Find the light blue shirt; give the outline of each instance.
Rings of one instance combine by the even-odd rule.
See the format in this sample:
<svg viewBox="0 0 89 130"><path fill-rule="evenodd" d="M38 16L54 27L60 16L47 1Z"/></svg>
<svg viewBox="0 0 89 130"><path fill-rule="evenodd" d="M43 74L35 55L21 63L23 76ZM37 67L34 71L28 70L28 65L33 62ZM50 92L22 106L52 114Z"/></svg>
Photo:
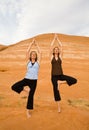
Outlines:
<svg viewBox="0 0 89 130"><path fill-rule="evenodd" d="M27 65L27 71L25 77L26 79L30 79L33 80L38 79L38 76L39 66L38 62L35 62L32 66L31 60Z"/></svg>

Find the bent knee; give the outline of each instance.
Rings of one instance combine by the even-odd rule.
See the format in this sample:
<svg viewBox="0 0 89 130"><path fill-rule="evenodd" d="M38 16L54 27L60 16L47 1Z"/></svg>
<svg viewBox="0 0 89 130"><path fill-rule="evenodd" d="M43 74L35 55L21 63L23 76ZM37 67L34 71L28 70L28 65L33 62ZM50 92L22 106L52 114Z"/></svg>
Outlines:
<svg viewBox="0 0 89 130"><path fill-rule="evenodd" d="M75 79L75 83L77 83L77 79Z"/></svg>

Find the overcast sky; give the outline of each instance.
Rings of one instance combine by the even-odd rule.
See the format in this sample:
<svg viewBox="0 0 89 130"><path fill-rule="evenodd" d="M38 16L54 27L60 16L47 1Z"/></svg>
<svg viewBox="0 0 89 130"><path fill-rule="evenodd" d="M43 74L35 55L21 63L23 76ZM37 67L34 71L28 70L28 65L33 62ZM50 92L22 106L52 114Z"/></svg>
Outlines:
<svg viewBox="0 0 89 130"><path fill-rule="evenodd" d="M9 45L10 44L18 42L25 39L30 38L37 35L47 33L59 33L72 35L87 36L89 37L89 0L0 0L0 43L3 44Z"/></svg>

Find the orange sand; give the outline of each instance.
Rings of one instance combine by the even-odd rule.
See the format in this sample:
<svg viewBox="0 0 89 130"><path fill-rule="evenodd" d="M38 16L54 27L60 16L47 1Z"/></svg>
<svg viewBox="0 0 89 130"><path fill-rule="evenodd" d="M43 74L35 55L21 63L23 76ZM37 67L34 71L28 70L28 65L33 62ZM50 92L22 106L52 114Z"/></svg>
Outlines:
<svg viewBox="0 0 89 130"><path fill-rule="evenodd" d="M70 87L65 84L61 85L60 89L62 100L60 103L61 105L61 111L60 115L57 111L57 105L54 101L53 95L52 86L50 78L50 73L51 69L50 60L48 56L50 44L51 40L52 42L53 34L44 34L46 35L41 35L36 37L36 39L42 51L42 59L40 67L39 76L39 78L35 95L34 102L34 109L32 112L32 117L29 119L27 119L26 114L26 109L25 109L27 97L26 99L26 93L22 92L20 95L11 90L11 85L21 79L23 79L26 71L26 66L25 53L29 43L32 39L28 39L20 42L11 46L8 46L8 48L0 52L0 130L89 130L89 104L87 104L87 107L83 105L78 106L74 106L70 105L69 104L68 100L89 100L89 38L85 37L80 37L61 35L59 33L59 37L62 42L64 55L63 56L63 69L65 74L73 76L77 78L78 79L78 83Z"/></svg>

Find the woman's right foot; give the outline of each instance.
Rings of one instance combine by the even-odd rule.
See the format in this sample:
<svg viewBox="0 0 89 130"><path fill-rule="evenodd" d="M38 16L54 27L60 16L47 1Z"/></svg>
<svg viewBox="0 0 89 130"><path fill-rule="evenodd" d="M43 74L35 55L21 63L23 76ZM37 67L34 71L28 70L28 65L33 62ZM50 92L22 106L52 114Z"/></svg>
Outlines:
<svg viewBox="0 0 89 130"><path fill-rule="evenodd" d="M27 118L30 118L31 116L31 114L29 110L27 110Z"/></svg>
<svg viewBox="0 0 89 130"><path fill-rule="evenodd" d="M27 94L28 95L30 90L28 87L28 89L24 88L24 90Z"/></svg>
<svg viewBox="0 0 89 130"><path fill-rule="evenodd" d="M58 107L58 113L62 112L61 111L60 107L59 109Z"/></svg>
<svg viewBox="0 0 89 130"><path fill-rule="evenodd" d="M58 100L58 113L62 112L61 111L60 106L60 102Z"/></svg>

